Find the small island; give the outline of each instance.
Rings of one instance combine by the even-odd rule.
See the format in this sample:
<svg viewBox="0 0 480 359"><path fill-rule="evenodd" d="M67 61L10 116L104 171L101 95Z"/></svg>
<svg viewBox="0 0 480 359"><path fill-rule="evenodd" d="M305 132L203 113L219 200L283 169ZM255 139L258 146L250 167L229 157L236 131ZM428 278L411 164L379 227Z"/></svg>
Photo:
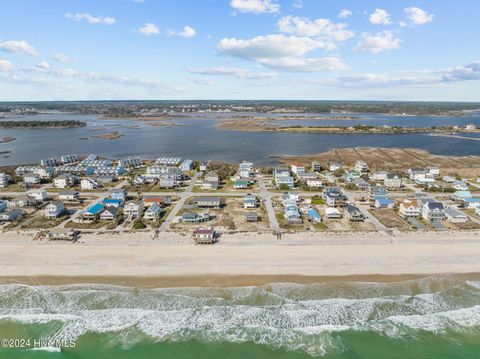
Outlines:
<svg viewBox="0 0 480 359"><path fill-rule="evenodd" d="M28 129L45 128L75 128L84 127L87 125L86 122L75 120L61 120L57 121L51 120L53 121L0 121L0 128L24 128Z"/></svg>

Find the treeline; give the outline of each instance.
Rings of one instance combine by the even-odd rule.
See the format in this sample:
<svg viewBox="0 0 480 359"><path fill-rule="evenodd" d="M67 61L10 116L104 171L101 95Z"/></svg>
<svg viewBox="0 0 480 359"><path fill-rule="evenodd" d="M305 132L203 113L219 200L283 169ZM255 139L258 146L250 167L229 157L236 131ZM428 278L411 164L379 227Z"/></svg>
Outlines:
<svg viewBox="0 0 480 359"><path fill-rule="evenodd" d="M86 122L75 120L63 120L59 121L0 121L0 128L71 128L82 127L86 126Z"/></svg>

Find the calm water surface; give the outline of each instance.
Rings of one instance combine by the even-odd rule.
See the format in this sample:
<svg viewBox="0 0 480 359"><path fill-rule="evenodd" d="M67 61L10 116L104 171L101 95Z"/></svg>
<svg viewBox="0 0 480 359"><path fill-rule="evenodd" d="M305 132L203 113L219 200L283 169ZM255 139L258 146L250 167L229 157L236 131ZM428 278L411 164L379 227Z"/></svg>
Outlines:
<svg viewBox="0 0 480 359"><path fill-rule="evenodd" d="M93 115L85 115L52 113L47 114L17 117L18 120L80 120L88 123L88 127L65 129L0 129L0 137L13 136L18 140L7 143L0 144L0 152L10 150L10 154L0 155L0 165L28 163L36 163L43 158L58 156L65 153L87 154L92 153L114 158L125 158L131 156L146 158L175 155L196 160L218 160L230 162L237 162L248 159L258 164L271 164L276 162L271 156L284 155L296 155L320 153L333 148L352 147L407 147L423 149L439 155L480 155L480 142L470 140L440 137L434 137L424 134L394 135L363 135L299 134L259 132L245 132L222 130L214 127L218 120L217 115L202 115L203 117L181 118L174 119L175 123L182 126L154 127L139 121L119 119L102 120ZM274 121L283 124L327 125L325 124L352 125L359 124L416 126L449 125L462 125L473 123L480 126L480 115L464 117L389 116L381 115L358 115L363 119L358 121L346 120L318 121L312 120ZM119 139L111 140L90 137L94 135L106 133L119 130L124 136Z"/></svg>

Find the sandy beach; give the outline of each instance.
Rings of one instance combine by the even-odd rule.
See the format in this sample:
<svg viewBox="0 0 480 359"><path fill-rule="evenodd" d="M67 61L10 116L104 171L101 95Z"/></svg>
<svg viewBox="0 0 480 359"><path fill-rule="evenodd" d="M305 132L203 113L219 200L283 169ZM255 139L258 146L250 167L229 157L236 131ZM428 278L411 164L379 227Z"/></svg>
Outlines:
<svg viewBox="0 0 480 359"><path fill-rule="evenodd" d="M194 246L190 238L166 232L159 240L152 240L149 233L136 233L134 238L126 234L83 234L79 243L38 241L31 241L31 233L10 233L0 234L0 272L2 282L18 281L28 283L55 284L87 282L136 285L144 287L191 286L257 285L281 281L299 283L309 283L333 280L372 281L394 281L435 274L455 273L459 274L480 273L480 236L478 232L453 232L441 234L427 233L422 235L413 233L400 234L395 237L373 234L312 235L307 233L286 235L280 242L270 234L235 234L226 236L215 246Z"/></svg>

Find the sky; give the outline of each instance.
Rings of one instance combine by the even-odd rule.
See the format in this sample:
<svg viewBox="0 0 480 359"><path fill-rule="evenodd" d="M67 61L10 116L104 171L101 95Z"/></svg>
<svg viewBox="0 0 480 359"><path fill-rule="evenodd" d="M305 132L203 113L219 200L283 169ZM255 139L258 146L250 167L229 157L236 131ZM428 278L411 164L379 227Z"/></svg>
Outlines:
<svg viewBox="0 0 480 359"><path fill-rule="evenodd" d="M363 100L480 101L480 57L479 24L480 2L475 0L150 0L2 0L0 6L0 101L91 100L251 99L266 100Z"/></svg>

